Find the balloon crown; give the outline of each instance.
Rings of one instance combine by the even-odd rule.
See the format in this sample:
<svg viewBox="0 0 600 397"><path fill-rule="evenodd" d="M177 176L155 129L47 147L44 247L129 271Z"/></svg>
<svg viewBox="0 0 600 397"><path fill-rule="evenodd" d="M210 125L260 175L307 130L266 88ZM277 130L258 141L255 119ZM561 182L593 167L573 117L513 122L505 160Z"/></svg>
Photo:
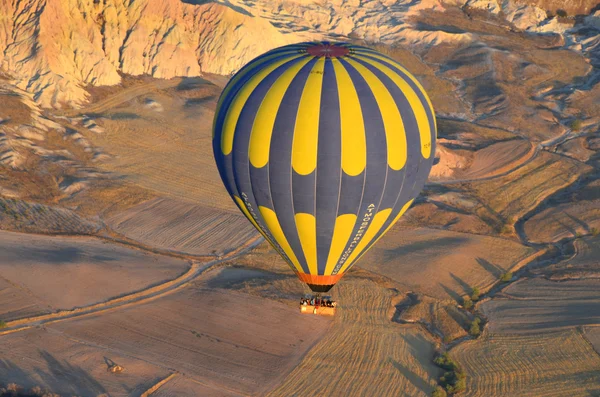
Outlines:
<svg viewBox="0 0 600 397"><path fill-rule="evenodd" d="M350 54L350 49L344 46L337 44L326 42L322 42L309 47L305 49L306 53L307 53L313 56L320 57L333 58L342 57Z"/></svg>

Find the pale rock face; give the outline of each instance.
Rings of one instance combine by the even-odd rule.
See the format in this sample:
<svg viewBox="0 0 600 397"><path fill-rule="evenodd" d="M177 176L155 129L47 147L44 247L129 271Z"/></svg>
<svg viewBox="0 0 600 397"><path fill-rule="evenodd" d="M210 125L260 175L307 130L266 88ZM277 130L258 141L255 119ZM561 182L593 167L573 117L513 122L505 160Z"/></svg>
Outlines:
<svg viewBox="0 0 600 397"><path fill-rule="evenodd" d="M470 0L466 2L466 6L477 9L485 10L489 12L495 14L497 14L502 10L496 0Z"/></svg>
<svg viewBox="0 0 600 397"><path fill-rule="evenodd" d="M565 33L569 29L573 27L571 25L567 24L560 23L557 17L553 18L542 22L536 26L532 26L526 30L530 32L541 33Z"/></svg>
<svg viewBox="0 0 600 397"><path fill-rule="evenodd" d="M547 19L547 15L545 11L539 7L521 4L517 4L510 0L505 0L502 5L502 10L504 13L506 20L514 24L518 29L526 30L529 28L538 26L542 22Z"/></svg>
<svg viewBox="0 0 600 397"><path fill-rule="evenodd" d="M17 87L34 94L34 98L41 106L59 108L66 104L78 107L87 101L86 85L113 85L121 82L118 71L133 75L147 74L159 78L169 78L177 76L197 76L204 72L230 74L261 53L281 45L302 41L302 37L281 32L268 21L217 3L195 5L176 0L108 0L100 2L92 0L34 0L24 1L9 0L0 2L0 70L10 76Z"/></svg>

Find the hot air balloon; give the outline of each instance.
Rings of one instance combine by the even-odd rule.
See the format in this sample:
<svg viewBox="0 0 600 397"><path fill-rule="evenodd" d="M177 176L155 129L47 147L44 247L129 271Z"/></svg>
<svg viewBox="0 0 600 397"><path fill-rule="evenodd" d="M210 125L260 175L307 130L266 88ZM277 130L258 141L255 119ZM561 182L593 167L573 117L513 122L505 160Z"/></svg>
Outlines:
<svg viewBox="0 0 600 397"><path fill-rule="evenodd" d="M436 132L436 122L432 104L420 83L398 62L370 48L346 43L333 43L324 41L294 44L277 48L254 59L232 77L218 101L213 128L214 157L226 189L240 210L297 274L316 293L327 292L394 224L410 206L425 184L434 160Z"/></svg>

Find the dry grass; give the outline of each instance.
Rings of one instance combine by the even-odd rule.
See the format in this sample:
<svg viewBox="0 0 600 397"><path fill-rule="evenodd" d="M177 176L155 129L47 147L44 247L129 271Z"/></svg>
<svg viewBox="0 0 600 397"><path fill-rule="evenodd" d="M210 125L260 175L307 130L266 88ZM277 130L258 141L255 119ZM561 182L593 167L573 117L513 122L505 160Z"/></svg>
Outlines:
<svg viewBox="0 0 600 397"><path fill-rule="evenodd" d="M591 168L578 162L545 152L540 152L535 159L518 170L506 176L491 180L467 184L466 188L471 194L479 199L491 212L500 216L505 219L516 217L517 219L534 208L547 197L577 180L581 174L590 170Z"/></svg>
<svg viewBox="0 0 600 397"><path fill-rule="evenodd" d="M587 397L595 395L600 391L600 357L578 330L569 329L563 332L540 335L502 335L490 334L474 341L465 342L452 349L451 354L464 369L467 375L467 391L464 396L491 397L501 397L512 396L533 397L544 396L553 397L574 396Z"/></svg>
<svg viewBox="0 0 600 397"><path fill-rule="evenodd" d="M542 241L547 242L551 241L555 242L565 238L573 238L577 236L590 234L594 228L600 229L600 181L597 180L593 182L581 187L571 194L563 195L559 202L528 219L524 226L524 230L529 239L536 242Z"/></svg>
<svg viewBox="0 0 600 397"><path fill-rule="evenodd" d="M48 328L34 328L21 333L2 336L2 356L0 360L0 383L5 384L13 382L21 386L26 390L36 386L49 389L61 396L96 396L105 395L118 396L139 395L159 380L167 376L171 371L158 363L151 363L138 358L134 355L123 354L99 345L81 340L57 330ZM107 371L108 366L112 361L126 368L123 373L116 375Z"/></svg>
<svg viewBox="0 0 600 397"><path fill-rule="evenodd" d="M204 206L187 203L175 199L161 198L145 202L113 216L107 219L107 223L114 231L143 244L165 250L187 253L195 255L222 255L256 236L257 232L242 214L230 214Z"/></svg>
<svg viewBox="0 0 600 397"><path fill-rule="evenodd" d="M501 274L507 271L521 259L531 254L533 250L511 240L470 234L423 228L417 229L402 228L397 226L388 232L359 262L357 266L390 278L404 288L441 299L452 299L459 301L462 295L469 294L474 286L482 288L496 282Z"/></svg>
<svg viewBox="0 0 600 397"><path fill-rule="evenodd" d="M234 395L249 395L258 394L275 385L300 361L304 353L327 331L330 321L322 317L301 315L297 309L278 303L236 292L209 288L203 283L197 287L187 288L148 304L135 305L123 310L106 313L101 316L92 316L50 325L51 329L86 344L100 345L109 351L116 351L179 373L215 391L222 390ZM126 373L130 370L125 363Z"/></svg>
<svg viewBox="0 0 600 397"><path fill-rule="evenodd" d="M5 199L0 196L0 229L34 233L69 234L94 234L103 227L97 220L89 220L83 218L73 211L54 206L50 206L14 199Z"/></svg>
<svg viewBox="0 0 600 397"><path fill-rule="evenodd" d="M600 289L598 280L576 280L559 282L551 281L541 278L521 279L504 289L502 295L479 305L480 310L489 318L489 332L507 334L526 333L539 335L543 332L558 330L582 325L597 324L600 320Z"/></svg>
<svg viewBox="0 0 600 397"><path fill-rule="evenodd" d="M572 258L541 268L535 271L536 274L541 274L552 280L560 281L561 280L592 278L600 278L600 236L589 236L576 239L573 243L575 253Z"/></svg>
<svg viewBox="0 0 600 397"><path fill-rule="evenodd" d="M402 326L391 322L389 317L392 295L390 291L370 281L350 278L341 283L332 290L334 297L341 305L333 321L333 325L324 337L305 357L278 387L268 394L269 397L282 396L351 395L382 395L429 396L435 385L438 371L432 364L434 349L432 342L415 326Z"/></svg>
<svg viewBox="0 0 600 397"><path fill-rule="evenodd" d="M468 329L471 319L453 303L442 302L438 300L424 296L419 298L419 301L414 305L410 307L402 313L401 319L406 321L426 324L427 328L442 335L444 342L449 342L455 339L463 337L467 335L466 329Z"/></svg>

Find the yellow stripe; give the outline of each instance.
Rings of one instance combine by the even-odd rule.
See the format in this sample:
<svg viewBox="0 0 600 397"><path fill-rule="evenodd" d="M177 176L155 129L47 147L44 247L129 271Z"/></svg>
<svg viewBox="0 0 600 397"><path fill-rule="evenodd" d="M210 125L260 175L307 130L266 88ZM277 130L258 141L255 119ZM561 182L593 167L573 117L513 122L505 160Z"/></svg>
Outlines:
<svg viewBox="0 0 600 397"><path fill-rule="evenodd" d="M277 80L271 87L262 102L255 118L250 138L249 149L249 158L252 165L258 168L265 166L268 162L269 158L269 153L273 128L278 111L284 95L294 78L303 66L313 59L312 57L305 57L305 58L291 65Z"/></svg>
<svg viewBox="0 0 600 397"><path fill-rule="evenodd" d="M341 134L342 170L352 177L358 175L365 169L366 163L366 139L362 112L357 91L347 71L338 59L332 58L332 62L335 72L337 83L340 106L341 130Z"/></svg>
<svg viewBox="0 0 600 397"><path fill-rule="evenodd" d="M374 95L383 119L386 136L388 164L393 170L399 170L403 168L406 162L407 156L407 147L405 130L399 110L391 94L382 82L369 70L364 66L349 58L347 60L363 77L369 86Z"/></svg>
<svg viewBox="0 0 600 397"><path fill-rule="evenodd" d="M277 68L287 62L298 58L305 55L291 55L277 62L271 64L267 66L249 80L238 93L229 107L225 119L223 127L224 131L222 135L221 145L221 149L224 155L228 155L232 150L236 125L242 110L249 97L261 81Z"/></svg>
<svg viewBox="0 0 600 397"><path fill-rule="evenodd" d="M431 128L424 105L414 90L401 76L385 65L373 60L360 55L355 55L356 58L364 61L376 67L390 77L401 90L408 100L417 120L421 143L421 151L424 158L429 158L431 154ZM368 53L369 56L391 63L399 69L406 73L409 77L419 88L429 104L435 124L435 113L433 113L433 108L423 88L411 74L392 60L376 54ZM435 132L438 127L434 127Z"/></svg>
<svg viewBox="0 0 600 397"><path fill-rule="evenodd" d="M295 220L301 245L307 262L310 274L316 275L318 274L317 259L317 248L316 225L316 219L313 215L305 213L299 213L295 215Z"/></svg>
<svg viewBox="0 0 600 397"><path fill-rule="evenodd" d="M302 268L286 238L278 220L275 212L267 207L259 206L259 210L262 216L269 231L291 261L298 271L303 272Z"/></svg>
<svg viewBox="0 0 600 397"><path fill-rule="evenodd" d="M392 58L383 55L375 52L369 52L363 50L362 54L371 56L381 60L390 63L406 74L415 84L421 91L428 104L433 115L435 115L434 109L431 101L426 92L424 88L420 83L413 75L413 74ZM362 52L359 48L356 52ZM434 121L435 123L435 116Z"/></svg>
<svg viewBox="0 0 600 397"><path fill-rule="evenodd" d="M364 235L354 250L350 255L342 267L338 272L339 275L344 272L354 261L357 256L362 253L362 252L368 244L374 237L381 228L389 216L392 210L391 208L380 211L374 216L372 221Z"/></svg>
<svg viewBox="0 0 600 397"><path fill-rule="evenodd" d="M351 236L357 217L355 214L345 214L337 217L335 223L333 235L325 270L325 275L331 275L332 272L341 256L346 245Z"/></svg>
<svg viewBox="0 0 600 397"><path fill-rule="evenodd" d="M356 262L358 262L366 252L376 244L395 224L398 221L411 205L413 203L414 199L406 203L400 211L396 217L388 226L385 230L374 242L369 249L368 249L361 253L355 261Z"/></svg>
<svg viewBox="0 0 600 397"><path fill-rule="evenodd" d="M217 117L221 109L223 102L233 88L239 81L249 73L254 70L253 67L257 64L267 61L280 56L298 54L298 49L287 51L264 56L257 59L250 63L246 69L242 72L235 75L228 83L220 97L215 112L215 116L213 122L213 138L214 138L216 131L215 132L216 127Z"/></svg>
<svg viewBox="0 0 600 397"><path fill-rule="evenodd" d="M292 165L294 170L301 175L307 175L314 171L317 165L317 153L318 143L319 121L323 74L325 62L325 57L318 59L311 71L303 90L299 105L295 126L293 138L292 157Z"/></svg>

